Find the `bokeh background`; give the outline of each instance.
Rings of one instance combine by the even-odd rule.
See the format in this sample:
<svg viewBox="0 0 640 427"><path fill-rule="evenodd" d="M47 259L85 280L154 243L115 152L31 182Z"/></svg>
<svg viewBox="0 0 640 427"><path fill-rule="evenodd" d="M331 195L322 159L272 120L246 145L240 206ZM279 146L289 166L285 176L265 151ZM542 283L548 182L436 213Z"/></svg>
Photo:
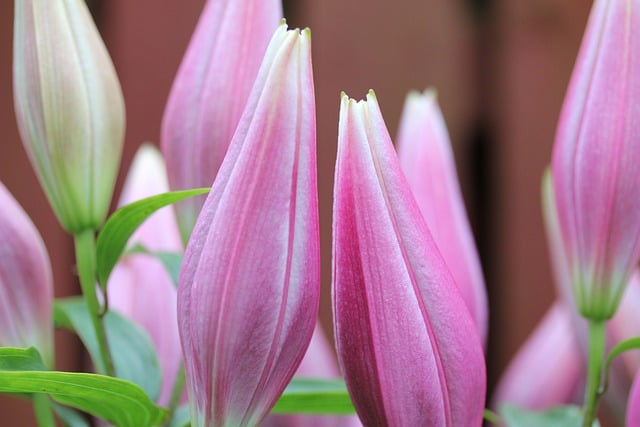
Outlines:
<svg viewBox="0 0 640 427"><path fill-rule="evenodd" d="M540 177L549 161L558 114L592 1L588 0L285 0L285 14L290 25L312 28L317 108L320 209L323 245L323 322L329 327L331 193L336 148L339 93L343 90L352 97L362 98L370 87L376 90L391 136L395 135L404 98L408 91L435 87L450 130L467 205L482 258L491 305L491 331L487 358L490 389L494 386L501 371L554 298L541 214ZM118 71L127 105L126 144L117 193L135 150L142 142L159 140L161 118L171 83L205 0L90 0L90 6ZM57 224L32 171L18 136L12 104L11 71L13 1L0 1L0 178L31 216L43 236L53 262L57 297L79 292L73 265L72 241ZM78 341L67 333L57 334L57 368L67 370L80 370L84 358ZM34 426L30 406L16 399L1 398L2 426ZM238 22L238 31L252 31Z"/></svg>

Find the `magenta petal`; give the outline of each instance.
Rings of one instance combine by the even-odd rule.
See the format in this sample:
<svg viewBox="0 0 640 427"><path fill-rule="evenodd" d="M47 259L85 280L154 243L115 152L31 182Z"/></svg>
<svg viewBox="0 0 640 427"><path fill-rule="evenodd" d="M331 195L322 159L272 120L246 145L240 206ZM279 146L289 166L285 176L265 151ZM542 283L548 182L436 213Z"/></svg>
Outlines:
<svg viewBox="0 0 640 427"><path fill-rule="evenodd" d="M319 243L315 140L315 106L311 62L310 31L287 31L284 24L277 29L270 43L244 114L188 244L180 277L178 296L179 325L192 407L192 422L195 426L254 425L265 417L293 375L305 352L316 322L319 297Z"/></svg>
<svg viewBox="0 0 640 427"><path fill-rule="evenodd" d="M439 252L402 172L374 95L370 92L366 101L357 102L342 95L334 195L333 288L333 303L336 343L339 361L354 405L364 425L379 426L409 426L426 425L449 426L479 426L482 421L486 384L483 350L476 328L459 291Z"/></svg>
<svg viewBox="0 0 640 427"><path fill-rule="evenodd" d="M493 406L497 408L505 403L532 410L541 410L565 404L580 403L583 387L584 364L580 346L576 339L571 308L561 301L555 303L548 311L542 320L509 364L498 384L493 399Z"/></svg>
<svg viewBox="0 0 640 427"><path fill-rule="evenodd" d="M205 187L210 187L222 162L244 109L270 38L282 17L281 0L209 0L206 4L174 82L164 115L162 126L162 150L166 158L171 188L175 190ZM186 242L204 201L204 197L189 199L177 205L178 218L182 235Z"/></svg>
<svg viewBox="0 0 640 427"><path fill-rule="evenodd" d="M640 180L640 146L638 138L640 129L640 0L596 0L594 4L561 114L554 147L552 169L560 227L569 259L574 292L579 310L588 318L609 319L615 311L631 271L640 259Z"/></svg>
<svg viewBox="0 0 640 427"><path fill-rule="evenodd" d="M35 346L39 351L48 367L53 367L53 330L52 317L53 283L50 262L45 246L37 230L29 218L2 183L0 183L0 245L0 346L26 347Z"/></svg>
<svg viewBox="0 0 640 427"><path fill-rule="evenodd" d="M110 308L120 312L142 327L149 335L156 347L163 377L161 392L157 402L163 405L168 405L174 383L182 358L177 322L177 295L176 288L162 263L153 256L142 254L130 254L119 261L112 273L107 287ZM137 152L126 181L120 201L120 206L154 195L168 191L168 186L164 162L158 150L150 145L143 145ZM170 206L158 211L145 221L129 240L129 246L140 244L150 251L182 252L182 245L174 213Z"/></svg>
<svg viewBox="0 0 640 427"><path fill-rule="evenodd" d="M433 237L462 295L475 323L483 342L486 342L488 330L488 311L486 291L478 254L467 216L457 176L451 144L443 116L438 105L435 92L429 89L423 94L414 92L409 94L406 100L396 143L400 164Z"/></svg>
<svg viewBox="0 0 640 427"><path fill-rule="evenodd" d="M640 371L636 376L632 387L629 396L627 410L627 420L626 425L631 427L640 425Z"/></svg>

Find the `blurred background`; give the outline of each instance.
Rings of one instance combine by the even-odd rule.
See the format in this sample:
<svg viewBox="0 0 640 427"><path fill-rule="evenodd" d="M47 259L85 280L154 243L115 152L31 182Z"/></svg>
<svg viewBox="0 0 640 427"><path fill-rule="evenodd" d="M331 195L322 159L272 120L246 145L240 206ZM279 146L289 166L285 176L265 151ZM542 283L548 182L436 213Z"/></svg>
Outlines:
<svg viewBox="0 0 640 427"><path fill-rule="evenodd" d="M323 245L323 283L322 320L330 331L330 239L332 183L336 148L339 93L343 90L353 98L363 98L369 88L375 89L391 135L395 135L406 92L435 86L450 131L469 213L481 255L490 299L491 330L487 357L490 391L503 369L554 298L540 206L540 179L550 157L558 114L592 1L588 0L397 0L392 3L386 0L288 0L284 5L289 25L312 28L317 110L320 208ZM127 105L127 137L118 190L135 150L143 141L158 142L162 112L174 76L205 0L162 1L150 0L90 0L90 6L118 71ZM0 158L0 179L28 212L42 234L53 262L57 297L78 293L77 279L74 274L72 242L57 223L32 170L18 136L12 104L11 61L13 2L0 1ZM57 368L65 370L80 370L83 356L79 343L71 336L61 332L57 337ZM31 407L17 399L0 399L3 426L33 426Z"/></svg>

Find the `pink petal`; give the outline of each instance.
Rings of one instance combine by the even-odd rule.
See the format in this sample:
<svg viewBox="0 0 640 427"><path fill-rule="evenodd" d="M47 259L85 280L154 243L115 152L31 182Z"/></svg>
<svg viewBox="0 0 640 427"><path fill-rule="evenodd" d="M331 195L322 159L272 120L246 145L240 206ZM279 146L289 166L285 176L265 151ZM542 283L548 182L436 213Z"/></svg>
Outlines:
<svg viewBox="0 0 640 427"><path fill-rule="evenodd" d="M497 408L505 404L514 405L531 410L541 410L565 404L581 403L583 388L584 365L580 347L575 337L571 307L560 301L552 306L507 367L498 384L493 399L493 406Z"/></svg>
<svg viewBox="0 0 640 427"><path fill-rule="evenodd" d="M45 246L37 230L27 215L6 188L0 183L0 255L0 346L26 347L35 346L39 351L48 367L53 367L53 330L52 317L53 283L50 262Z"/></svg>
<svg viewBox="0 0 640 427"><path fill-rule="evenodd" d="M170 276L160 261L151 255L141 254L131 254L120 260L114 269L107 285L110 308L123 314L140 326L148 333L157 350L162 374L162 386L158 402L164 405L168 404L176 376L182 360L177 321L177 292ZM143 145L137 152L130 170L120 201L120 206L131 203L140 199L168 191L167 179L163 160L157 149L149 145ZM173 210L168 207L160 210L147 219L130 239L129 246L140 244L151 251L182 252L182 246Z"/></svg>
<svg viewBox="0 0 640 427"><path fill-rule="evenodd" d="M582 314L594 318L606 319L613 316L631 271L640 259L640 182L640 146L638 139L640 129L640 0L596 0L594 4L561 114L554 147L552 169L560 227L567 251L577 304Z"/></svg>
<svg viewBox="0 0 640 427"><path fill-rule="evenodd" d="M428 90L424 94L410 93L406 100L396 144L400 164L433 237L452 275L460 290L475 323L483 342L486 342L488 330L488 310L485 286L479 259L474 240L468 220L457 177L451 144L444 120L437 101L435 92Z"/></svg>
<svg viewBox="0 0 640 427"><path fill-rule="evenodd" d="M244 109L270 38L282 17L281 0L209 0L206 4L174 82L164 115L162 126L162 150L166 158L171 188L177 190L206 187L210 187L219 169ZM204 201L204 197L197 197L177 204L178 216L181 232L186 241Z"/></svg>
<svg viewBox="0 0 640 427"><path fill-rule="evenodd" d="M192 406L192 422L196 425L253 425L265 417L293 375L304 354L312 333L317 315L319 292L319 243L315 141L315 112L309 31L287 31L284 24L277 29L270 43L246 109L189 242L181 272L178 299L179 325Z"/></svg>
<svg viewBox="0 0 640 427"><path fill-rule="evenodd" d="M628 401L627 417L627 421L626 425L630 427L640 425L640 374L637 374L631 390Z"/></svg>
<svg viewBox="0 0 640 427"><path fill-rule="evenodd" d="M474 323L429 231L402 173L374 94L370 92L366 101L357 102L342 95L334 196L333 289L333 304L337 353L346 382L357 411L364 425L414 426L419 425L458 426L477 426L482 422L486 384L483 350Z"/></svg>

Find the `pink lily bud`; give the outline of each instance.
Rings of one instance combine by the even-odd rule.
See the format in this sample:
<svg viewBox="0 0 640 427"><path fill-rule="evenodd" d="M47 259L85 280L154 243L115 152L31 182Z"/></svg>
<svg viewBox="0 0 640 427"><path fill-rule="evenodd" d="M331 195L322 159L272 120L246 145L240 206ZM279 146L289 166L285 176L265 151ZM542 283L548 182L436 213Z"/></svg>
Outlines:
<svg viewBox="0 0 640 427"><path fill-rule="evenodd" d="M99 227L107 214L119 165L124 136L125 120L124 103L119 83L112 62L83 0L16 0L15 7L13 76L16 115L22 140L43 189L59 221L66 230L75 233Z"/></svg>
<svg viewBox="0 0 640 427"><path fill-rule="evenodd" d="M542 193L544 216L556 287L562 301L569 307L575 307L573 294L571 290L571 274L569 266L567 253L565 249L559 226L559 215L555 203L552 180L550 173L545 173L543 180ZM635 336L640 335L640 315L637 309L640 299L640 273L632 274L616 313L607 323L607 351L611 350L618 342ZM611 367L608 391L603 397L603 403L611 409L611 413L617 416L624 413L624 406L631 382L640 365L640 356L635 352L628 352L615 359ZM579 315L575 309L570 310L566 309L571 318L574 340L578 346L578 352L584 365L586 364L588 349L588 327L587 320ZM555 401L556 404L571 403L568 401ZM547 394L548 390L540 391Z"/></svg>
<svg viewBox="0 0 640 427"><path fill-rule="evenodd" d="M497 408L505 404L514 405L531 410L541 410L564 404L577 403L581 402L584 386L582 379L584 372L584 363L580 346L576 339L571 308L562 301L558 301L552 306L509 364L499 382L493 397L493 407Z"/></svg>
<svg viewBox="0 0 640 427"><path fill-rule="evenodd" d="M50 262L45 246L37 230L29 218L2 183L0 183L0 255L0 346L27 347L33 346L38 349L46 365L53 368L53 332L52 315L53 283Z"/></svg>
<svg viewBox="0 0 640 427"><path fill-rule="evenodd" d="M552 171L560 228L567 254L573 289L577 306L583 316L595 319L608 319L614 314L631 271L640 259L640 178L640 148L638 137L640 130L640 15L640 2L636 0L595 0L559 121L552 161Z"/></svg>
<svg viewBox="0 0 640 427"><path fill-rule="evenodd" d="M140 326L148 333L156 348L163 376L161 392L157 402L163 405L168 404L176 376L182 360L177 321L177 292L170 276L160 261L151 255L135 253L126 256L119 261L112 273L107 287L110 308L120 312ZM136 153L118 205L122 206L138 200L168 191L168 186L164 162L158 150L151 145L143 145ZM182 252L182 245L174 213L170 207L166 207L153 214L134 234L129 241L129 247L140 244L150 251L167 252Z"/></svg>
<svg viewBox="0 0 640 427"><path fill-rule="evenodd" d="M336 379L340 378L340 373L333 349L322 328L319 322L317 322L309 346L295 375L301 377L311 377L331 379ZM361 427L362 425L356 416L301 415L271 415L265 419L261 426L264 427Z"/></svg>
<svg viewBox="0 0 640 427"><path fill-rule="evenodd" d="M166 107L162 124L161 147L167 163L170 185L173 190L210 187L219 169L244 109L270 38L283 15L281 0L209 0L206 4L174 82ZM176 204L181 235L186 242L204 202L203 196L189 199Z"/></svg>
<svg viewBox="0 0 640 427"><path fill-rule="evenodd" d="M486 384L484 357L479 335L462 297L432 237L401 169L373 92L369 92L366 101L357 102L342 95L334 194L333 255L333 308L338 359L356 410L364 425L379 426L479 426L482 422Z"/></svg>
<svg viewBox="0 0 640 427"><path fill-rule="evenodd" d="M178 289L178 321L191 403L192 425L197 426L235 426L256 425L266 416L292 377L304 354L314 329L319 304L319 242L315 139L315 107L311 60L310 31L287 30L283 23L273 35L245 110L226 156L197 222L185 253Z"/></svg>
<svg viewBox="0 0 640 427"><path fill-rule="evenodd" d="M436 243L457 285L474 320L482 341L486 343L488 328L488 311L486 291L480 263L473 236L467 216L457 176L451 144L445 122L437 102L435 90L428 90L423 94L412 92L407 97L396 143L399 161L415 198Z"/></svg>
<svg viewBox="0 0 640 427"><path fill-rule="evenodd" d="M640 425L640 371L636 376L628 398L627 413L626 426L636 426Z"/></svg>

